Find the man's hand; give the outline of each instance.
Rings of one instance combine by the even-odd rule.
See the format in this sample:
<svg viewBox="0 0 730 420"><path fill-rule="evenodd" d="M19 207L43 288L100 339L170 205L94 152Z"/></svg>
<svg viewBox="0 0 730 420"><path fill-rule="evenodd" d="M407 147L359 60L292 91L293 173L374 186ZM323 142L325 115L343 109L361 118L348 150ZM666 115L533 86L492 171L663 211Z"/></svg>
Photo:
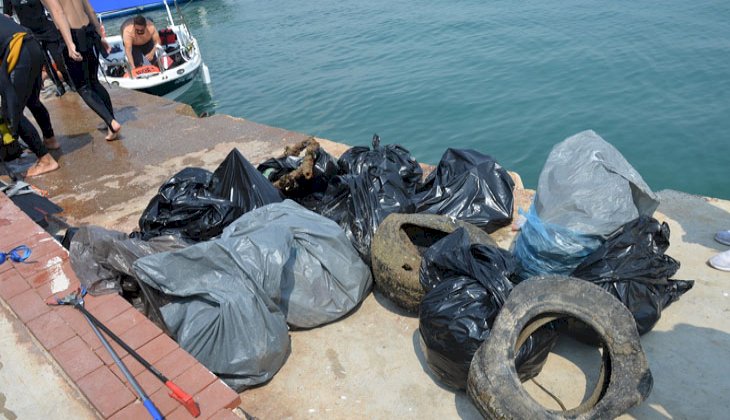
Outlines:
<svg viewBox="0 0 730 420"><path fill-rule="evenodd" d="M75 61L82 61L82 56L77 52L76 47L74 43L69 43L71 44L67 45L68 53L69 57Z"/></svg>

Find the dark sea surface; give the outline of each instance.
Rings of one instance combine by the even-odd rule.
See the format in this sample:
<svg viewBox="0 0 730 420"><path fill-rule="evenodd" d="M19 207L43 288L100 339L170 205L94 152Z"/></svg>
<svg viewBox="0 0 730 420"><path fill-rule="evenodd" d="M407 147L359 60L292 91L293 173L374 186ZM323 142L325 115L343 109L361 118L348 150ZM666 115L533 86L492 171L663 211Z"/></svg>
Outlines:
<svg viewBox="0 0 730 420"><path fill-rule="evenodd" d="M386 143L401 143L420 161L435 164L447 147L476 149L494 156L505 168L519 172L527 187L533 188L552 145L582 130L593 129L622 152L655 191L668 188L730 200L730 1L574 1L438 1L430 0L372 1L330 0L301 1L203 0L190 3L179 1L188 25L198 40L213 81L209 89L199 82L180 98L200 112L228 114L353 145L368 145L374 132ZM108 30L121 20L106 22ZM160 19L163 12L150 13Z"/></svg>

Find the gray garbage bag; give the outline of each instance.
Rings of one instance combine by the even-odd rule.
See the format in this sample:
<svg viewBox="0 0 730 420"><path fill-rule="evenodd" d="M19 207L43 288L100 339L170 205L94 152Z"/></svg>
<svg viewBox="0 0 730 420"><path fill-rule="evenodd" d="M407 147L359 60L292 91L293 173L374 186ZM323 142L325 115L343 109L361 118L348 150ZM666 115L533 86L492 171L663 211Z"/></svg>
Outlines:
<svg viewBox="0 0 730 420"><path fill-rule="evenodd" d="M252 233L248 236L234 235L194 245L182 250L152 255L135 261L134 269L139 279L154 288L177 298L160 309L167 326L181 346L234 389L238 391L267 381L281 368L287 356L290 344L285 317L279 307L281 279L284 265L290 260L292 233L286 228L273 225L267 229Z"/></svg>
<svg viewBox="0 0 730 420"><path fill-rule="evenodd" d="M293 238L290 246L292 250L291 259L284 267L281 280L281 307L289 324L296 327L309 328L331 322L345 315L361 302L372 286L371 272L368 267L362 260L343 230L333 221L309 210L290 199L280 203L275 203L250 211L224 230L221 238L226 238L268 231L272 225L288 229Z"/></svg>
<svg viewBox="0 0 730 420"><path fill-rule="evenodd" d="M558 225L585 234L606 236L620 227L642 215L651 216L659 204L657 196L653 193L637 171L625 160L621 153L592 130L578 133L553 147L540 175L534 205L538 215L543 222Z"/></svg>
<svg viewBox="0 0 730 420"><path fill-rule="evenodd" d="M71 264L81 283L91 294L96 295L111 293L117 293L121 291L121 279L126 276L134 277L133 264L137 259L145 256L170 250L183 248L189 245L186 241L178 237L170 235L162 235L147 241L130 237L124 233L95 226L81 226L74 234L69 246L69 252Z"/></svg>

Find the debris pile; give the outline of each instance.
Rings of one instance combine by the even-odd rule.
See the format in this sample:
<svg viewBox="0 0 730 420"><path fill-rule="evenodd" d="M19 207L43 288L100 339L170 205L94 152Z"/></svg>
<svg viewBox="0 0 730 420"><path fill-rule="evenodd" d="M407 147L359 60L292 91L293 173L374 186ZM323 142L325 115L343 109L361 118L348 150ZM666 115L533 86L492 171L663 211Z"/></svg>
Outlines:
<svg viewBox="0 0 730 420"><path fill-rule="evenodd" d="M560 332L582 334L591 343L603 346L611 376L611 382L574 413L589 416L617 415L647 398L653 382L638 337L652 329L667 306L692 287L693 281L671 280L680 263L664 254L669 244L669 227L651 217L658 204L655 194L617 150L592 131L581 132L554 147L543 168L535 196L511 250L499 248L489 234L513 222L515 182L493 157L473 150L447 149L433 172L427 175L409 151L398 145L382 145L376 134L370 147L352 147L336 160L313 137L254 167L235 149L213 173L201 168L184 168L163 184L140 218L139 231L128 234L83 226L70 241L72 265L92 293L121 293L133 300L188 351L233 388L241 390L270 380L285 362L290 349L289 328L306 329L337 321L358 307L374 285L404 310L418 314L421 343L429 367L444 385L467 391L483 415L513 418L542 417L545 413L517 385L539 374ZM613 354L615 346L629 346L633 351Z"/></svg>

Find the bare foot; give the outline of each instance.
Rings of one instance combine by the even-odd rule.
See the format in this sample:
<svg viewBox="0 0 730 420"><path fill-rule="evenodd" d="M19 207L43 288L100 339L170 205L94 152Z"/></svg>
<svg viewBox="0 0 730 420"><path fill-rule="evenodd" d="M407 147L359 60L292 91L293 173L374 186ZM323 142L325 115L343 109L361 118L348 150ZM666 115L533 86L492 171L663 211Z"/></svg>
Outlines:
<svg viewBox="0 0 730 420"><path fill-rule="evenodd" d="M43 174L49 172L53 171L59 168L57 161L49 154L46 154L39 159L26 173L26 177L31 177Z"/></svg>
<svg viewBox="0 0 730 420"><path fill-rule="evenodd" d="M116 140L119 138L119 134L121 130L122 126L116 120L112 120L111 127L112 128L108 129L108 135L104 138L108 141L111 141Z"/></svg>
<svg viewBox="0 0 730 420"><path fill-rule="evenodd" d="M60 144L54 135L54 137L44 139L44 143L48 150L56 150L61 148Z"/></svg>

